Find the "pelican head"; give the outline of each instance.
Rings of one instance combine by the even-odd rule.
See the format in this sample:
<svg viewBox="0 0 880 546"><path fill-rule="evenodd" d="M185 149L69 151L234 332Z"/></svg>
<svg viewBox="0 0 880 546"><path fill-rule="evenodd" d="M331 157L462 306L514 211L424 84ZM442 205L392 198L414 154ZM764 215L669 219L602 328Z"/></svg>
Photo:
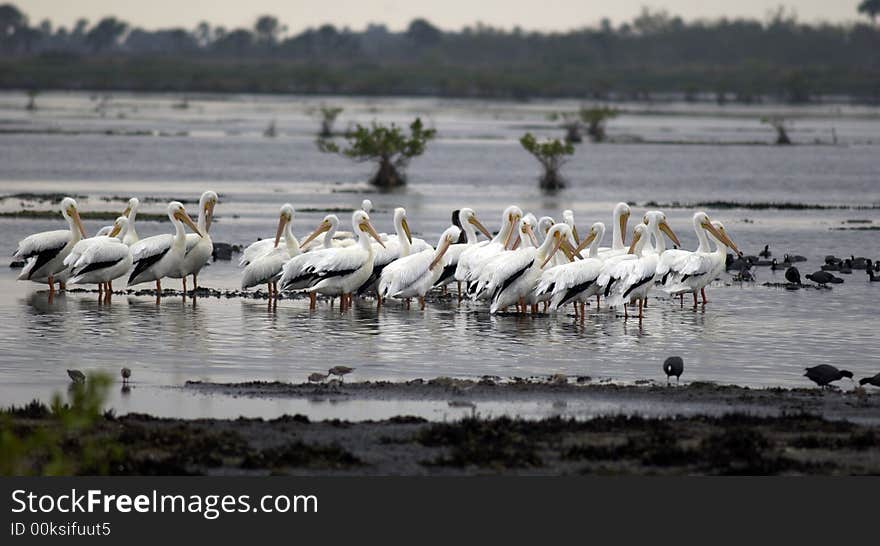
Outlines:
<svg viewBox="0 0 880 546"><path fill-rule="evenodd" d="M132 212L136 213L139 206L139 198L133 197L129 199L126 207L122 213L122 216L128 217Z"/></svg>
<svg viewBox="0 0 880 546"><path fill-rule="evenodd" d="M712 228L706 228L713 237L720 243L726 246L735 252L738 256L742 257L743 253L736 246L726 233L723 224L719 221L713 221L708 225Z"/></svg>
<svg viewBox="0 0 880 546"><path fill-rule="evenodd" d="M556 223L552 217L546 216L542 216L538 221L537 230L542 236L546 238L547 234L552 226Z"/></svg>
<svg viewBox="0 0 880 546"><path fill-rule="evenodd" d="M523 216L523 211L517 206L513 205L504 210L502 221L502 231L507 230L506 237L504 241L504 248L506 249L510 244L514 234L515 228Z"/></svg>
<svg viewBox="0 0 880 546"><path fill-rule="evenodd" d="M321 234L334 229L338 226L339 220L337 216L333 214L330 214L325 216L312 233L302 242L300 246L304 247ZM355 215L359 212L363 213L363 211L355 211Z"/></svg>
<svg viewBox="0 0 880 546"><path fill-rule="evenodd" d="M281 206L279 220L274 243L274 246L277 247L280 241L280 239L285 228L288 224L292 222L294 214L294 209L292 205L288 203Z"/></svg>
<svg viewBox="0 0 880 546"><path fill-rule="evenodd" d="M76 202L73 198L65 197L61 203L61 213L70 226L71 231L78 230L83 238L87 236L81 220Z"/></svg>
<svg viewBox="0 0 880 546"><path fill-rule="evenodd" d="M381 239L381 238L372 225L368 214L362 210L356 210L352 216L352 221L353 231L360 236L372 236L384 249L385 246Z"/></svg>
<svg viewBox="0 0 880 546"><path fill-rule="evenodd" d="M677 247L681 247L680 242L668 223L665 213L658 211L647 211L643 218L643 223L652 229L655 227L662 231Z"/></svg>
<svg viewBox="0 0 880 546"><path fill-rule="evenodd" d="M625 237L627 230L627 226L631 211L629 205L623 202L620 202L615 206L613 214L614 218L617 223L616 227L620 230L621 240L625 244Z"/></svg>
<svg viewBox="0 0 880 546"><path fill-rule="evenodd" d="M536 236L534 230L538 223L538 221L534 214L528 213L521 219L520 223L521 239L527 236L533 247L537 247L539 244Z"/></svg>
<svg viewBox="0 0 880 546"><path fill-rule="evenodd" d="M492 239L492 236L488 229L477 219L475 211L470 208L463 208L459 210L459 222L467 222L475 227L488 238Z"/></svg>
<svg viewBox="0 0 880 546"><path fill-rule="evenodd" d="M632 241L629 249L628 254L640 255L642 249L648 240L649 234L647 226L643 223L639 223L634 228Z"/></svg>
<svg viewBox="0 0 880 546"><path fill-rule="evenodd" d="M177 201L173 201L168 204L167 211L170 220L174 223L180 222L186 225L195 233L201 236L203 235L187 213L183 204Z"/></svg>
<svg viewBox="0 0 880 546"><path fill-rule="evenodd" d="M567 209L562 212L563 218L563 222L571 228L573 237L576 245L579 244L580 240L577 232L575 223L574 214L571 209Z"/></svg>
<svg viewBox="0 0 880 546"><path fill-rule="evenodd" d="M217 194L213 191L208 190L201 195L199 203L199 216L204 218L204 229L207 234L213 219L213 211L219 199Z"/></svg>
<svg viewBox="0 0 880 546"><path fill-rule="evenodd" d="M361 210L362 210L368 214L372 211L373 205L371 200L369 199L364 199L361 204Z"/></svg>
<svg viewBox="0 0 880 546"><path fill-rule="evenodd" d="M124 236L129 224L128 218L125 216L120 216L115 220L112 228L108 234L108 237L117 237L121 239Z"/></svg>
<svg viewBox="0 0 880 546"><path fill-rule="evenodd" d="M595 240L597 247L599 242L603 239L606 229L604 223L600 222L595 222L591 227L585 238L580 243L575 250L574 254L579 255L582 250L592 246Z"/></svg>
<svg viewBox="0 0 880 546"><path fill-rule="evenodd" d="M445 230L439 239L435 256L428 269L434 269L441 261L444 255L452 244L456 243L460 237L461 231L457 226L451 226Z"/></svg>
<svg viewBox="0 0 880 546"><path fill-rule="evenodd" d="M544 242L538 251L546 252L544 261L542 262L541 267L543 269L559 249L570 243L567 242L573 237L570 227L563 223L557 223L551 227ZM550 248L549 252L546 251L549 246Z"/></svg>
<svg viewBox="0 0 880 546"><path fill-rule="evenodd" d="M407 221L406 214L406 210L402 207L397 207L394 211L394 223L396 230L403 231L407 239L410 244L412 243L412 237L410 229Z"/></svg>

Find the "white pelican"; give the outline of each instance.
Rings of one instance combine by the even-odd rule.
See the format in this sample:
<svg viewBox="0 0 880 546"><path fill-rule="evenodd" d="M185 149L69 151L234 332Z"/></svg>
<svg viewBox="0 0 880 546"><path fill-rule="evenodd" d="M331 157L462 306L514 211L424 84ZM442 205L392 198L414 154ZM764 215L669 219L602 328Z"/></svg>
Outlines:
<svg viewBox="0 0 880 546"><path fill-rule="evenodd" d="M65 260L65 264L69 270L69 282L73 284L98 284L99 295L104 290L108 301L112 292L112 281L125 275L131 267L132 261L130 249L120 238L124 238L124 234L128 227L128 219L124 216L120 216L116 221L110 233L106 236L96 237L80 241Z"/></svg>
<svg viewBox="0 0 880 546"><path fill-rule="evenodd" d="M606 262L598 279L599 285L603 287L608 305L614 307L623 304L626 317L628 314L626 303L639 302L639 319L643 317L643 304L648 292L653 286L653 280L656 273L659 259L657 253L644 251L650 239L650 233L647 226L641 223L634 227L632 243L627 254Z"/></svg>
<svg viewBox="0 0 880 546"><path fill-rule="evenodd" d="M517 304L525 313L525 299L532 293L543 270L550 261L555 253L572 237L571 230L566 224L556 224L551 228L545 241L537 248L533 247L525 248L505 254L506 258L499 263L492 263L495 270L487 288L491 295L492 303L490 309L490 313L494 314L510 305Z"/></svg>
<svg viewBox="0 0 880 546"><path fill-rule="evenodd" d="M447 251L444 257L444 269L434 286L444 286L455 280L455 274L459 261L461 255L470 247L477 244L477 236L476 229L478 229L489 239L493 238L491 234L485 226L477 219L475 211L470 208L462 208L453 215L453 223L465 234L465 242L453 244ZM458 296L461 297L460 280L458 286Z"/></svg>
<svg viewBox="0 0 880 546"><path fill-rule="evenodd" d="M473 300L492 298L491 283L497 267L511 257L511 253L523 249L533 249L539 246L534 230L538 220L532 213L528 213L519 220L515 233L513 250L503 251L487 260L482 266L480 271L471 286L470 294Z"/></svg>
<svg viewBox="0 0 880 546"><path fill-rule="evenodd" d="M135 222L139 206L139 199L135 197L129 199L128 204L122 215L127 217L127 226L123 240L126 245L131 246L139 240L139 236L136 230Z"/></svg>
<svg viewBox="0 0 880 546"><path fill-rule="evenodd" d="M667 252L666 245L662 234L665 234L677 247L681 245L677 236L669 225L665 214L660 211L647 211L643 218L643 223L648 227L648 231L651 238L648 245L646 245L645 252L651 251L661 256Z"/></svg>
<svg viewBox="0 0 880 546"><path fill-rule="evenodd" d="M269 298L277 296L277 281L281 276L284 265L292 258L300 254L300 246L291 229L294 212L293 205L285 204L281 208L273 249L256 258L247 265L243 273L241 284L242 290L261 284L268 284Z"/></svg>
<svg viewBox="0 0 880 546"><path fill-rule="evenodd" d="M628 249L625 246L625 237L627 230L627 225L631 212L630 208L626 203L621 202L614 206L612 224L612 246L608 248L599 247L599 252L603 257L626 254Z"/></svg>
<svg viewBox="0 0 880 546"><path fill-rule="evenodd" d="M711 247L703 225L704 222L709 222L708 217L705 212L698 212L693 215L692 224L698 240L698 248L694 251L690 251L682 249L670 249L663 253L658 264L658 274L661 284L666 284L670 277L675 275L677 271L681 268L686 261L696 254L706 254L711 251ZM694 293L695 303L696 305L696 293Z"/></svg>
<svg viewBox="0 0 880 546"><path fill-rule="evenodd" d="M510 206L503 212L501 229L497 235L489 241L473 245L460 254L455 274L455 279L469 284L477 279L483 265L492 258L508 248L515 234L516 229L523 215L522 210L516 206Z"/></svg>
<svg viewBox="0 0 880 546"><path fill-rule="evenodd" d="M598 247L605 234L605 225L601 222L596 222L591 227L587 235L574 252L579 253L585 248L589 247L589 253L587 258L556 266L546 270L542 274L535 291L535 299L540 301L549 298L552 307L556 309L569 303L575 303L575 314L578 314L577 303L584 303L593 295L599 296L600 288L597 281L605 262L598 256Z"/></svg>
<svg viewBox="0 0 880 546"><path fill-rule="evenodd" d="M135 243L131 248L133 267L128 279L128 286L152 281L156 281L157 298L161 297L161 279L173 273L177 279L182 276L182 270L186 249L186 236L184 224L198 234L198 228L186 212L184 207L180 202L172 201L167 208L168 216L175 229L175 235L165 234L142 239Z"/></svg>
<svg viewBox="0 0 880 546"><path fill-rule="evenodd" d="M576 245L580 245L580 239L576 227L573 210L567 209L562 212L563 222L570 227Z"/></svg>
<svg viewBox="0 0 880 546"><path fill-rule="evenodd" d="M313 232L300 243L301 251L306 252L322 248L326 249L350 246L355 244L354 239L349 238L348 232L338 232L339 218L334 214L328 214L322 220Z"/></svg>
<svg viewBox="0 0 880 546"><path fill-rule="evenodd" d="M253 243L244 249L241 257L239 261L239 266L244 267L248 265L257 258L272 251L280 245L286 245L288 237L293 237L299 254L300 244L292 232L292 222L294 211L292 204L286 203L280 208L280 218L284 218L289 211L290 220L284 223L283 234L279 240L277 232L275 239L261 239ZM281 226L280 219L279 220L279 226Z"/></svg>
<svg viewBox="0 0 880 546"><path fill-rule="evenodd" d="M92 244L112 237L121 243L128 225L126 216L120 216L110 226L106 226L92 237L81 239L73 248L64 261L66 267L65 274L69 274L71 265L75 263ZM103 234L99 233L106 228L110 228Z"/></svg>
<svg viewBox="0 0 880 546"><path fill-rule="evenodd" d="M358 235L357 244L351 246L327 248L299 255L291 259L284 267L284 272L281 279L281 290L308 289L312 295L309 308L314 308L314 293L318 292L329 296L341 296L340 307L344 310L350 302L351 292L360 286L372 273L374 249L368 237L373 237L380 245L384 246L378 234L370 222L368 214L361 210L356 210L352 216L353 231Z"/></svg>
<svg viewBox="0 0 880 546"><path fill-rule="evenodd" d="M427 249L434 250L431 246L422 239L412 237L406 215L406 210L402 207L397 207L394 212L393 223L395 230L395 235L389 236L384 239L384 247L372 242L374 249L374 266L371 275L357 291L359 294L372 293L378 293L377 288L378 281L384 268L396 260Z"/></svg>
<svg viewBox="0 0 880 546"><path fill-rule="evenodd" d="M130 246L139 240L135 225L135 221L139 204L139 199L132 197L128 202L126 207L121 215L127 218L127 227L124 231L124 236L122 240L126 245ZM95 235L95 237L108 235L114 228L114 224L102 227Z"/></svg>
<svg viewBox="0 0 880 546"><path fill-rule="evenodd" d="M193 288L194 292L198 290L197 277L198 273L207 263L213 253L213 243L209 231L213 218L214 209L218 201L217 193L209 190L202 194L199 201L198 233L187 234L185 256L179 275L182 280L183 293L186 294L186 276L193 275ZM169 276L173 278L178 278L178 272L172 272Z"/></svg>
<svg viewBox="0 0 880 546"><path fill-rule="evenodd" d="M418 296L421 310L425 307L424 296L433 286L442 273L444 256L451 246L457 241L461 231L457 226L451 226L444 231L438 242L436 250L429 248L398 259L383 269L378 285L378 293L381 298L392 297L407 299Z"/></svg>
<svg viewBox="0 0 880 546"><path fill-rule="evenodd" d="M737 255L741 255L740 251L727 235L722 224L710 221L708 215L702 211L694 214L694 223L700 242L700 248L709 249L709 242L706 233L716 245L715 251L699 250L694 252L680 251L672 255L670 259L661 262L658 268L658 272L664 281L664 291L672 296L681 295L689 292L693 294L694 306L697 307L697 291L701 292L704 304L708 302L706 298L704 288L723 271L726 260L726 249L730 247Z"/></svg>
<svg viewBox="0 0 880 546"><path fill-rule="evenodd" d="M13 257L28 261L18 276L17 280L31 280L37 282L45 282L49 285L50 295L54 293L54 284L57 280L55 276L65 270L64 261L80 239L86 237L85 231L80 218L75 200L68 197L62 200L60 208L62 215L68 224L69 229L44 232L31 235L19 242ZM63 289L63 280L60 285Z"/></svg>

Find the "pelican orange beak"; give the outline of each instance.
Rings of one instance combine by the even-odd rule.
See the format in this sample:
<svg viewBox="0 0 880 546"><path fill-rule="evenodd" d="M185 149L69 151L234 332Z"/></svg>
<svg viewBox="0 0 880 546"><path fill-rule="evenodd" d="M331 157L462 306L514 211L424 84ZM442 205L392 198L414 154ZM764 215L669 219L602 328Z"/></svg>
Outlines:
<svg viewBox="0 0 880 546"><path fill-rule="evenodd" d="M571 227L572 235L574 237L575 243L579 245L580 243L580 239L575 225L573 222Z"/></svg>
<svg viewBox="0 0 880 546"><path fill-rule="evenodd" d="M549 262L560 248L565 242L564 238L560 236L558 230L555 234L556 240L552 249L544 261L541 265L542 270Z"/></svg>
<svg viewBox="0 0 880 546"><path fill-rule="evenodd" d="M561 245L560 249L565 255L570 262L575 261L575 256L578 254L573 246L571 246L570 242L564 239Z"/></svg>
<svg viewBox="0 0 880 546"><path fill-rule="evenodd" d="M430 263L429 269L433 270L441 261L444 255L450 247L451 243L450 239L444 239L438 249L437 254L433 261Z"/></svg>
<svg viewBox="0 0 880 546"><path fill-rule="evenodd" d="M203 236L196 225L186 212L181 210L175 213L175 218L182 222L189 227L192 231L200 236Z"/></svg>
<svg viewBox="0 0 880 546"><path fill-rule="evenodd" d="M114 223L114 225L110 232L108 233L108 237L112 238L117 236L121 231L121 226L118 224Z"/></svg>
<svg viewBox="0 0 880 546"><path fill-rule="evenodd" d="M702 227L714 235L717 239L732 250L739 256L741 257L743 254L726 234L722 228L720 230L713 225L709 222Z"/></svg>
<svg viewBox="0 0 880 546"><path fill-rule="evenodd" d="M516 231L515 225L521 218L516 215L510 215L508 219L511 225L511 228L504 242L504 249L507 249L511 242L514 234Z"/></svg>
<svg viewBox="0 0 880 546"><path fill-rule="evenodd" d="M619 227L623 243L625 244L625 236L627 232L627 225L630 213L625 213L620 215L619 222Z"/></svg>
<svg viewBox="0 0 880 546"><path fill-rule="evenodd" d="M385 246L381 238L372 225L369 221L364 221L360 223L360 228L365 231L369 234L385 249Z"/></svg>
<svg viewBox="0 0 880 546"><path fill-rule="evenodd" d="M538 241L531 225L527 224L524 227L524 231L529 237L534 247L538 247L539 245Z"/></svg>
<svg viewBox="0 0 880 546"><path fill-rule="evenodd" d="M87 238L86 232L82 223L81 218L78 211L75 207L69 207L68 213L73 219L75 224L79 230L81 234L82 238Z"/></svg>
<svg viewBox="0 0 880 546"><path fill-rule="evenodd" d="M128 216L131 211L131 206L129 205L127 205L123 212L122 211L121 216L129 217Z"/></svg>
<svg viewBox="0 0 880 546"><path fill-rule="evenodd" d="M573 253L576 255L578 255L594 241L597 235L596 231L591 229L591 230L587 237L582 241L580 243Z"/></svg>
<svg viewBox="0 0 880 546"><path fill-rule="evenodd" d="M664 220L660 222L658 228L678 247L682 246L681 245L679 240L667 222Z"/></svg>
<svg viewBox="0 0 880 546"><path fill-rule="evenodd" d="M629 247L628 254L634 254L636 245L640 239L641 238L641 234L637 231L635 231L633 237L630 248Z"/></svg>
<svg viewBox="0 0 880 546"><path fill-rule="evenodd" d="M473 215L468 221L473 225L488 238L491 240L492 236L488 229Z"/></svg>
<svg viewBox="0 0 880 546"><path fill-rule="evenodd" d="M303 248L318 236L322 233L329 231L331 228L330 222L323 220L313 232L299 245Z"/></svg>
<svg viewBox="0 0 880 546"><path fill-rule="evenodd" d="M212 223L213 219L213 214L216 203L216 201L211 200L206 203L204 211L206 221L205 228L206 232L208 232Z"/></svg>
<svg viewBox="0 0 880 546"><path fill-rule="evenodd" d="M412 237L410 229L408 225L407 219L404 217L402 220L401 224L404 232L407 238L409 243L412 244Z"/></svg>
<svg viewBox="0 0 880 546"><path fill-rule="evenodd" d="M280 215L280 216L275 238L274 243L274 247L277 247L279 244L281 236L285 227L289 221L289 220L284 214Z"/></svg>

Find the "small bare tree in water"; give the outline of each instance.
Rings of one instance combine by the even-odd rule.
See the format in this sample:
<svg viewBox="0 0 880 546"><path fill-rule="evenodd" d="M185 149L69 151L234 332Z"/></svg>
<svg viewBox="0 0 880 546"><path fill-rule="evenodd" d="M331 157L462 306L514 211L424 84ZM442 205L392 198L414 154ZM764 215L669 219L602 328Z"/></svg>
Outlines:
<svg viewBox="0 0 880 546"><path fill-rule="evenodd" d="M378 163L378 167L370 181L375 186L388 189L404 185L406 181L404 170L412 159L424 153L428 141L434 138L437 130L424 128L420 118L416 118L409 126L409 135L405 134L403 129L393 123L387 126L375 123L368 126L357 125L355 129L346 134L347 146L341 147L331 140L319 138L317 142L318 147L322 152L335 153L357 161L372 161Z"/></svg>
<svg viewBox="0 0 880 546"><path fill-rule="evenodd" d="M761 119L762 123L769 125L777 131L777 138L774 144L781 145L791 145L792 143L788 135L788 130L790 127L788 120L781 116L769 116Z"/></svg>
<svg viewBox="0 0 880 546"><path fill-rule="evenodd" d="M333 136L333 127L338 117L344 109L340 107L332 107L322 106L319 111L321 118L321 130L319 134L320 138L329 138Z"/></svg>
<svg viewBox="0 0 880 546"><path fill-rule="evenodd" d="M582 107L576 112L563 112L551 114L550 120L561 120L561 127L566 130L565 141L569 143L579 143L583 141L583 134L584 128L593 142L602 142L606 139L605 125L608 120L617 116L619 111L606 107L595 106L590 108Z"/></svg>
<svg viewBox="0 0 880 546"><path fill-rule="evenodd" d="M570 142L564 142L557 139L550 139L540 142L530 133L526 133L520 140L522 147L536 158L543 167L544 172L540 179L541 188L547 190L556 190L564 187L564 180L560 173L560 169L574 152L574 145Z"/></svg>
<svg viewBox="0 0 880 546"><path fill-rule="evenodd" d="M581 121L587 125L587 133L593 142L603 142L606 138L605 126L607 121L618 116L619 112L614 108L596 106L589 108L581 108L579 112Z"/></svg>
<svg viewBox="0 0 880 546"><path fill-rule="evenodd" d="M552 113L548 118L552 121L561 121L560 125L565 131L565 141L573 144L582 142L583 138L582 134L583 124L578 113L566 112Z"/></svg>

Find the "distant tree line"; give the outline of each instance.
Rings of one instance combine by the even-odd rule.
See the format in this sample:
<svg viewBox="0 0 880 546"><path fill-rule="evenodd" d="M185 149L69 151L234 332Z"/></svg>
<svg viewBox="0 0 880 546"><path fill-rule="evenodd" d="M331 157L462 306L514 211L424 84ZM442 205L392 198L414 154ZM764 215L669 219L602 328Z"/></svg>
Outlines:
<svg viewBox="0 0 880 546"><path fill-rule="evenodd" d="M781 9L765 20L723 19L686 22L663 11L645 10L631 21L616 26L604 19L599 26L562 33L527 32L521 29L503 30L479 24L453 32L440 30L424 19L413 20L404 32L393 32L382 25L371 25L361 32L328 24L292 35L275 16L259 16L250 28L226 28L202 22L193 29L173 28L148 31L110 16L94 23L81 18L73 27L55 26L48 19L34 24L14 4L0 4L0 88L69 88L202 91L397 94L426 94L523 98L535 96L573 96L604 100L619 98L649 99L658 94L675 93L690 100L755 101L770 96L792 102L808 101L822 95L845 94L865 100L880 100L880 31L873 21L878 12L877 0L865 0L860 11L868 17L860 24L802 24L791 12Z"/></svg>

